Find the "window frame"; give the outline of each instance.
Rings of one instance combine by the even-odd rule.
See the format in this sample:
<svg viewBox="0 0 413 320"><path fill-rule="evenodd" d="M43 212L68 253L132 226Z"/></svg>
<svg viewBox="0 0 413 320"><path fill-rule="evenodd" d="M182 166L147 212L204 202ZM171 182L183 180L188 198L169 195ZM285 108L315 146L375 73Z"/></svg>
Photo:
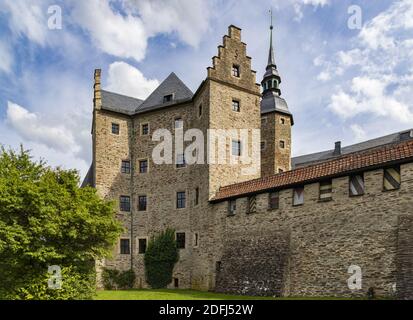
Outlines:
<svg viewBox="0 0 413 320"><path fill-rule="evenodd" d="M186 191L177 191L176 194L176 209L185 209L186 207Z"/></svg>
<svg viewBox="0 0 413 320"><path fill-rule="evenodd" d="M177 154L177 160L176 158L175 168L178 169L186 168L187 166L186 160L185 157L185 153L180 153L182 154ZM180 162L180 157L182 157L182 161L184 162L180 163L178 162Z"/></svg>
<svg viewBox="0 0 413 320"><path fill-rule="evenodd" d="M174 94L172 93L170 94L164 95L163 98L163 104L171 102L174 100Z"/></svg>
<svg viewBox="0 0 413 320"><path fill-rule="evenodd" d="M349 196L352 197L360 197L365 195L366 191L365 185L365 181L364 172L355 174L349 176ZM352 187L351 189L352 183L352 179L358 177L356 176L360 176L361 177L363 192L359 194L353 194Z"/></svg>
<svg viewBox="0 0 413 320"><path fill-rule="evenodd" d="M234 99L232 99L231 107L233 112L235 112L240 113L241 111L241 104L240 100Z"/></svg>
<svg viewBox="0 0 413 320"><path fill-rule="evenodd" d="M149 172L149 163L148 159L140 159L139 161L138 159L139 169L139 174L145 174ZM146 163L146 171L142 171L142 165L140 164L145 163Z"/></svg>
<svg viewBox="0 0 413 320"><path fill-rule="evenodd" d="M199 205L200 201L199 202L200 198L200 188L198 187L195 188L194 204L195 207Z"/></svg>
<svg viewBox="0 0 413 320"><path fill-rule="evenodd" d="M241 140L231 140L231 155L236 157L240 157L242 154L242 144ZM234 144L235 143L238 145L237 150L238 148L238 153L236 154L234 154Z"/></svg>
<svg viewBox="0 0 413 320"><path fill-rule="evenodd" d="M228 216L235 216L237 212L237 199L233 199L228 201ZM235 206L232 206L233 205Z"/></svg>
<svg viewBox="0 0 413 320"><path fill-rule="evenodd" d="M148 204L147 203L147 195L139 195L138 198L138 211L143 212L147 211ZM141 207L141 203L142 205L144 203L144 207ZM141 199L144 199L144 202L142 202L141 201Z"/></svg>
<svg viewBox="0 0 413 320"><path fill-rule="evenodd" d="M182 117L178 117L174 119L174 121L173 125L175 130L178 129L183 129L184 127L184 121ZM182 123L182 126L181 127L177 127L176 124L178 123Z"/></svg>
<svg viewBox="0 0 413 320"><path fill-rule="evenodd" d="M131 174L131 161L129 160L122 160L121 163L121 173L124 174ZM127 162L128 166L125 165Z"/></svg>
<svg viewBox="0 0 413 320"><path fill-rule="evenodd" d="M138 254L145 254L147 249L148 242L148 238L146 237L138 237L137 241L138 247ZM142 250L141 243L141 241L145 241L144 250Z"/></svg>
<svg viewBox="0 0 413 320"><path fill-rule="evenodd" d="M319 182L319 201L321 202L325 202L332 201L333 199L333 182L331 178L330 180L326 180ZM322 198L323 194L328 194L328 192L324 192L324 193L322 192L327 190L329 190L330 197L323 197ZM324 191L322 188L326 186L330 186L330 189L326 188Z"/></svg>
<svg viewBox="0 0 413 320"><path fill-rule="evenodd" d="M130 255L130 248L131 250L130 243L130 239L128 238L121 238L119 242L119 254L124 255ZM127 242L127 246L124 245L125 242Z"/></svg>
<svg viewBox="0 0 413 320"><path fill-rule="evenodd" d="M186 233L184 232L176 232L175 237L176 244L178 249L185 249L186 247ZM183 236L183 242L182 244L182 239L177 239L180 237L178 236ZM181 241L178 241L179 240Z"/></svg>
<svg viewBox="0 0 413 320"><path fill-rule="evenodd" d="M252 196L248 196L247 201L247 214L252 214L257 212L257 196L255 195L250 195Z"/></svg>
<svg viewBox="0 0 413 320"><path fill-rule="evenodd" d="M284 140L279 140L279 145L280 149L285 149L286 148L286 144Z"/></svg>
<svg viewBox="0 0 413 320"><path fill-rule="evenodd" d="M304 186L301 186L293 188L293 207L298 207L304 205L305 199L304 190L305 192L305 188ZM302 190L302 199L301 201L296 203L296 198L295 196L297 192L297 190Z"/></svg>
<svg viewBox="0 0 413 320"><path fill-rule="evenodd" d="M122 195L120 195L119 198L119 210L122 212L131 212L131 200L130 196ZM123 206L127 204L127 207L125 207ZM129 200L127 201L123 201L127 199Z"/></svg>
<svg viewBox="0 0 413 320"><path fill-rule="evenodd" d="M396 165L396 166L387 167L383 169L383 191L386 192L397 191L401 189L401 185L402 181L401 176L401 167L400 165ZM397 186L393 186L393 188L389 189L386 188L386 172L390 171L388 170L395 170L397 175L398 175L398 180L394 179L394 177L389 172L388 175L397 183L399 184ZM390 182L389 182L390 184L392 183Z"/></svg>
<svg viewBox="0 0 413 320"><path fill-rule="evenodd" d="M146 123L141 123L140 128L140 132L141 136L146 136L150 135L150 126L149 122L144 122ZM147 133L144 133L144 129L145 125L147 128Z"/></svg>
<svg viewBox="0 0 413 320"><path fill-rule="evenodd" d="M194 232L194 239L193 239L194 241L193 248L198 248L199 246L199 241L200 237L199 236L199 232Z"/></svg>
<svg viewBox="0 0 413 320"><path fill-rule="evenodd" d="M116 135L120 135L120 125L119 123L111 122L111 134ZM117 128L117 130L115 130L117 132L114 132L114 127L115 128Z"/></svg>
<svg viewBox="0 0 413 320"><path fill-rule="evenodd" d="M280 192L278 191L268 192L268 210L271 211L279 210L280 206ZM275 204L274 206L272 202L275 198ZM277 195L274 197L272 197L272 195Z"/></svg>
<svg viewBox="0 0 413 320"><path fill-rule="evenodd" d="M231 75L236 78L240 78L241 70L240 65L234 64L233 63L231 70Z"/></svg>

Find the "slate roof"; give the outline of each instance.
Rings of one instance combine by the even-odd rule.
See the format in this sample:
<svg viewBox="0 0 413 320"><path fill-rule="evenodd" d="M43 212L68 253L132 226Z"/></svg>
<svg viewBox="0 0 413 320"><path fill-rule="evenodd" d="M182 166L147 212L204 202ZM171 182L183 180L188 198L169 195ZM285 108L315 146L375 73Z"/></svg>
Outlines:
<svg viewBox="0 0 413 320"><path fill-rule="evenodd" d="M92 164L89 169L81 185L81 189L82 188L89 186L94 187L93 182L93 164Z"/></svg>
<svg viewBox="0 0 413 320"><path fill-rule="evenodd" d="M111 92L105 90L101 90L102 105L102 109L116 112L129 115L134 115L135 111L143 102L143 100Z"/></svg>
<svg viewBox="0 0 413 320"><path fill-rule="evenodd" d="M282 113L289 115L292 117L292 115L288 108L287 102L283 98L276 94L276 92L271 91L267 91L264 95L261 101L261 114L264 114L276 111ZM293 120L292 123L293 125Z"/></svg>
<svg viewBox="0 0 413 320"><path fill-rule="evenodd" d="M220 188L216 195L211 201L216 202L223 201L227 199L235 198L263 192L285 188L333 177L343 176L352 172L365 170L385 165L389 163L396 163L409 162L413 161L413 140L398 142L361 152L357 152L348 154L335 159L286 172L268 177L257 179Z"/></svg>
<svg viewBox="0 0 413 320"><path fill-rule="evenodd" d="M355 152L366 150L387 144L395 142L401 141L401 135L413 130L411 129L377 138L352 145L345 147L341 149L341 154L344 155ZM338 157L333 154L334 150L335 149L331 150L309 154L292 158L291 160L293 169L296 168L306 166L323 161Z"/></svg>
<svg viewBox="0 0 413 320"><path fill-rule="evenodd" d="M141 105L136 108L136 113L140 113L158 109L182 102L191 100L193 96L192 91L172 72L151 94ZM163 102L164 96L171 94L173 95L172 101L165 103Z"/></svg>

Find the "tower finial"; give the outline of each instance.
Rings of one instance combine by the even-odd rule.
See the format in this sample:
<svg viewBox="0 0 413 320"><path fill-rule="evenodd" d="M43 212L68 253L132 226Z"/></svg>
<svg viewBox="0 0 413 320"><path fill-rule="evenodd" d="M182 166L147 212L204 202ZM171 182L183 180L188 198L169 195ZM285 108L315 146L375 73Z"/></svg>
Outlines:
<svg viewBox="0 0 413 320"><path fill-rule="evenodd" d="M275 61L273 49L272 33L273 29L273 19L272 8L269 10L270 14L270 46L268 60L268 66L273 65L275 65Z"/></svg>

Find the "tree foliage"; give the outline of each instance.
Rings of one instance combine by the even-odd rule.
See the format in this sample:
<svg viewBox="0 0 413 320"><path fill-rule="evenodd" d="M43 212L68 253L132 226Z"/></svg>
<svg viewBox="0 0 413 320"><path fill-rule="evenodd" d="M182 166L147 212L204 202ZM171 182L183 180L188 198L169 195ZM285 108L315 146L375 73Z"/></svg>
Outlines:
<svg viewBox="0 0 413 320"><path fill-rule="evenodd" d="M109 254L121 230L120 226L114 216L113 204L100 199L95 190L91 187L79 188L79 176L76 171L49 168L44 161L35 162L31 159L30 154L21 147L21 151L6 150L2 147L0 151L0 299L78 299L91 297L95 290L95 259L101 259ZM52 265L60 266L62 273L62 287L58 290L49 288L48 283L51 276L48 272L48 267Z"/></svg>
<svg viewBox="0 0 413 320"><path fill-rule="evenodd" d="M178 250L175 238L175 231L171 229L167 229L154 237L149 241L146 252L144 257L146 277L146 280L151 287L155 289L168 287L166 286L172 282L172 274L174 266L179 258L179 250Z"/></svg>

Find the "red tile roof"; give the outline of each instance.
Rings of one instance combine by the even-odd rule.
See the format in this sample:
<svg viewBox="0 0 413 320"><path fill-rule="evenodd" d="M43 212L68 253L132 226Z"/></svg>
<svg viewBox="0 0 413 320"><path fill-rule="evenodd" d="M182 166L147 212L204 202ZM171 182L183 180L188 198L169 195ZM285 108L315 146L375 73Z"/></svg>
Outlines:
<svg viewBox="0 0 413 320"><path fill-rule="evenodd" d="M399 163L413 161L413 140L386 145L378 148L350 154L342 156L338 158L324 162L263 178L248 181L223 187L220 188L215 197L210 200L214 202L222 201L226 199L234 198L256 193L260 193L274 189L281 189L310 182L332 177L343 176L352 172L361 171L366 169Z"/></svg>

